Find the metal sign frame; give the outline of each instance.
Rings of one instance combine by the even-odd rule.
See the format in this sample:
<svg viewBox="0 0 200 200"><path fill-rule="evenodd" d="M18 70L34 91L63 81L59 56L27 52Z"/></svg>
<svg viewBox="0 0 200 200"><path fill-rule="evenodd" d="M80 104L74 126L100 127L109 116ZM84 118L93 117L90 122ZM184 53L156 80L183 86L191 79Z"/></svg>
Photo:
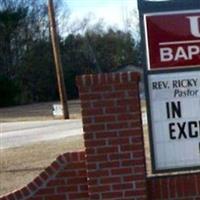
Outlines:
<svg viewBox="0 0 200 200"><path fill-rule="evenodd" d="M149 70L147 66L148 60L147 61L148 55L147 56L146 46L147 44L145 39L145 35L144 16L146 15L150 15L158 13L160 13L164 14L168 12L181 12L196 10L200 10L200 1L198 0L174 0L156 1L148 0L150 1L144 0L137 0L138 2L139 16L140 21L141 43L142 62L142 66L144 70L144 78L145 90L146 102L147 110L148 124L150 143L151 162L152 168L152 172L153 174L162 173L175 172L179 171L198 170L200 169L200 166L194 167L185 167L169 169L160 170L156 168L155 160L154 143L152 132L153 129L151 115L150 98L148 80L148 75L154 74L169 73L178 72L195 71L200 71L200 68L196 67L192 67L188 68L185 67L181 68L177 68Z"/></svg>

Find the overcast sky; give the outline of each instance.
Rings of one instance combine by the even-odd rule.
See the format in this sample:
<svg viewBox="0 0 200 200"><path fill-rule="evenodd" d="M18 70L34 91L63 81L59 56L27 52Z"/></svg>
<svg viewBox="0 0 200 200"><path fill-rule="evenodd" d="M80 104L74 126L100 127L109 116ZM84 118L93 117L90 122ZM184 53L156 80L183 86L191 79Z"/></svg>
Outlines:
<svg viewBox="0 0 200 200"><path fill-rule="evenodd" d="M122 29L124 28L124 21L125 21L127 17L129 17L131 12L133 12L133 10L137 10L137 0L65 0L71 12L71 15L73 19L82 19L90 13L93 13L93 17L97 19L101 18L102 19L103 19L105 23L112 26L115 25Z"/></svg>

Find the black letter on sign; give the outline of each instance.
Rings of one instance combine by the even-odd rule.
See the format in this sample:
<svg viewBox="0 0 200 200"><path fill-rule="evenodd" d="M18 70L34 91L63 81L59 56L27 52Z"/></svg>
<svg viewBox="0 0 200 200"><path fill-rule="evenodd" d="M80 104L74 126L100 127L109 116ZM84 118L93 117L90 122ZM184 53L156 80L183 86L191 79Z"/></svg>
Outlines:
<svg viewBox="0 0 200 200"><path fill-rule="evenodd" d="M188 125L189 137L194 138L198 137L198 131L197 130L195 131L192 130L192 125L194 128L198 128L196 127L198 126L196 121L192 121L188 122Z"/></svg>
<svg viewBox="0 0 200 200"><path fill-rule="evenodd" d="M167 116L168 120L170 118L176 118L176 116L179 118L183 117L182 116L181 109L181 105L180 101L176 102L167 102L166 105L167 112Z"/></svg>
<svg viewBox="0 0 200 200"><path fill-rule="evenodd" d="M179 130L179 137L178 137L180 140L183 136L186 140L187 138L187 136L185 130L186 122L181 123L183 124L177 123Z"/></svg>
<svg viewBox="0 0 200 200"><path fill-rule="evenodd" d="M175 140L176 138L173 134L175 131L176 130L172 127L176 124L174 123L170 123L169 125L169 129L170 139Z"/></svg>

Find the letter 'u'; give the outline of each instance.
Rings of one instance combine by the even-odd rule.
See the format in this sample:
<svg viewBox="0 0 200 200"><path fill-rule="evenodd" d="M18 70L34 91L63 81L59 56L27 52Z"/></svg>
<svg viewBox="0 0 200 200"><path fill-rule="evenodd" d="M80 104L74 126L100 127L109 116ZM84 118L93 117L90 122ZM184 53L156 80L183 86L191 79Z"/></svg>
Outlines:
<svg viewBox="0 0 200 200"><path fill-rule="evenodd" d="M188 16L190 17L186 17L188 18L190 22L190 26L191 34L196 37L199 37L200 39L200 29L199 24L200 20L200 16Z"/></svg>

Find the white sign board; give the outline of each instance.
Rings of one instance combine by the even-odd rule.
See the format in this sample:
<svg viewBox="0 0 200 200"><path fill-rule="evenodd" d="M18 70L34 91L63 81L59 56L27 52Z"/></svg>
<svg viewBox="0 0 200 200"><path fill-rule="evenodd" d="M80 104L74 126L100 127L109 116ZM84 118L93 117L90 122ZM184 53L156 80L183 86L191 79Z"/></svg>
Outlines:
<svg viewBox="0 0 200 200"><path fill-rule="evenodd" d="M63 116L63 110L62 105L58 104L53 104L53 115L56 116Z"/></svg>
<svg viewBox="0 0 200 200"><path fill-rule="evenodd" d="M151 112L152 138L155 170L172 170L180 168L200 167L200 71L188 71L186 72L178 72L159 74L150 74L148 77L149 93Z"/></svg>

